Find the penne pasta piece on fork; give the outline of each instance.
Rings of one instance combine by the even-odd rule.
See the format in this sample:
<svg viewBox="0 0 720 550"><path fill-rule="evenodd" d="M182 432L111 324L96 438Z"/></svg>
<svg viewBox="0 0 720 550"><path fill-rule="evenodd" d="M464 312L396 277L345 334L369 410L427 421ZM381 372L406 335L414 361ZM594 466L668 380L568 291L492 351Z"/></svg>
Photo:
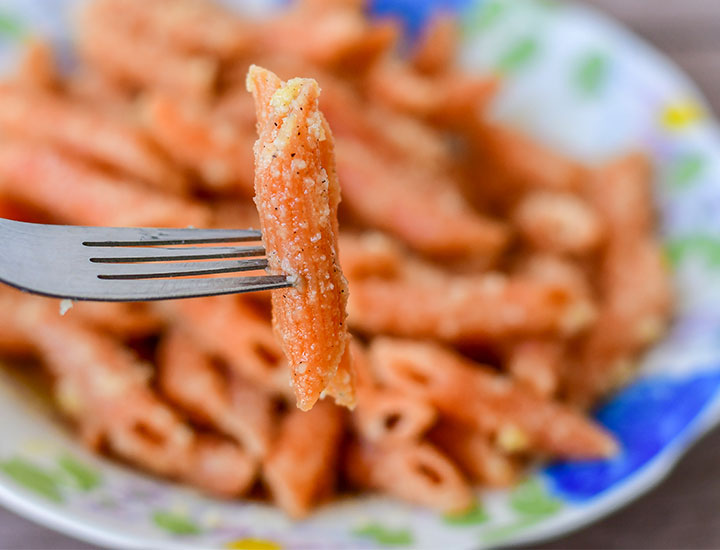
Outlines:
<svg viewBox="0 0 720 550"><path fill-rule="evenodd" d="M310 409L333 379L347 349L348 335L346 322L347 284L338 263L338 232L337 209L341 198L335 167L333 137L318 105L320 90L315 80L297 78L283 83L275 74L253 65L248 72L248 87L256 102L259 138L255 146L256 197L270 274L282 273L294 279L294 287L272 293L273 323L288 360L298 405L303 410Z"/></svg>

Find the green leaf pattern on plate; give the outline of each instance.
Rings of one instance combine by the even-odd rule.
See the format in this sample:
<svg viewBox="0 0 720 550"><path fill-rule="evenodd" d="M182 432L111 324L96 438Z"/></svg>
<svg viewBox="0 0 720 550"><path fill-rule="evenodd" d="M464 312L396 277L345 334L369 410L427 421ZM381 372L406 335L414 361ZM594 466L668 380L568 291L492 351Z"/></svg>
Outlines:
<svg viewBox="0 0 720 550"><path fill-rule="evenodd" d="M102 480L101 476L97 471L82 463L70 454L65 454L58 458L58 465L62 471L72 480L74 485L81 491L89 491L99 486Z"/></svg>
<svg viewBox="0 0 720 550"><path fill-rule="evenodd" d="M164 510L158 510L153 514L152 519L153 523L158 527L170 533L178 535L192 535L201 533L201 528L185 514Z"/></svg>
<svg viewBox="0 0 720 550"><path fill-rule="evenodd" d="M511 508L521 515L526 516L543 517L551 515L560 510L563 506L562 502L550 495L541 482L537 479L533 478L522 483L513 490L510 496L510 504Z"/></svg>
<svg viewBox="0 0 720 550"><path fill-rule="evenodd" d="M475 32L485 30L497 23L507 12L508 6L507 2L500 0L494 0L484 3L478 3L472 11L466 14L462 22L463 28L465 32Z"/></svg>
<svg viewBox="0 0 720 550"><path fill-rule="evenodd" d="M671 164L667 178L667 182L672 188L681 189L687 188L698 180L706 166L706 159L701 153L691 152L680 156Z"/></svg>
<svg viewBox="0 0 720 550"><path fill-rule="evenodd" d="M90 491L100 486L102 479L100 474L68 453L66 453L57 458L57 468L43 467L17 455L0 462L0 470L20 485L56 503L63 503L66 496L64 490L70 487L85 492Z"/></svg>
<svg viewBox="0 0 720 550"><path fill-rule="evenodd" d="M476 503L466 512L461 514L444 516L443 521L447 524L461 527L474 525L478 525L484 523L490 518L480 503Z"/></svg>
<svg viewBox="0 0 720 550"><path fill-rule="evenodd" d="M513 72L521 68L531 62L537 56L539 49L539 44L537 38L532 36L527 36L512 44L500 57L497 64L497 68L500 72L507 73Z"/></svg>
<svg viewBox="0 0 720 550"><path fill-rule="evenodd" d="M510 508L517 513L518 519L510 523L491 529L483 534L482 538L485 543L493 543L502 541L517 532L543 520L561 510L564 505L561 501L549 494L547 490L541 481L533 478L522 483L512 490L509 499Z"/></svg>
<svg viewBox="0 0 720 550"><path fill-rule="evenodd" d="M413 544L413 537L410 531L403 529L394 529L386 527L378 523L369 523L353 531L354 535L370 538L380 544L390 546L407 546Z"/></svg>
<svg viewBox="0 0 720 550"><path fill-rule="evenodd" d="M15 40L23 38L26 33L25 26L14 15L4 12L0 12L0 37L8 37Z"/></svg>
<svg viewBox="0 0 720 550"><path fill-rule="evenodd" d="M672 266L677 266L684 261L690 256L695 256L703 259L709 267L714 268L720 267L720 239L717 235L697 234L675 239L667 243L666 248L667 257Z"/></svg>
<svg viewBox="0 0 720 550"><path fill-rule="evenodd" d="M607 55L600 52L589 52L579 59L574 76L574 83L577 89L586 96L596 96L602 91L608 80L608 76L610 63Z"/></svg>
<svg viewBox="0 0 720 550"><path fill-rule="evenodd" d="M22 458L15 457L10 459L0 462L0 471L2 471L20 485L56 503L62 503L64 500L64 496L53 473Z"/></svg>

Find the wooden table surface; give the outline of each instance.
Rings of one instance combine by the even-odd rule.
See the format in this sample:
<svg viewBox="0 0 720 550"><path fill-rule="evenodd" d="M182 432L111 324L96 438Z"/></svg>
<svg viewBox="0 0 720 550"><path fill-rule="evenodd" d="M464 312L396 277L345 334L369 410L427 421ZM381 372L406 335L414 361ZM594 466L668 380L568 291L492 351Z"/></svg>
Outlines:
<svg viewBox="0 0 720 550"><path fill-rule="evenodd" d="M546 549L720 549L720 430L705 438L685 457L665 482L632 504L590 527L556 541L532 547ZM715 112L720 115L720 0L588 0L594 5L610 13L665 52L687 71L704 92ZM94 548L38 526L0 508L0 550L75 550Z"/></svg>

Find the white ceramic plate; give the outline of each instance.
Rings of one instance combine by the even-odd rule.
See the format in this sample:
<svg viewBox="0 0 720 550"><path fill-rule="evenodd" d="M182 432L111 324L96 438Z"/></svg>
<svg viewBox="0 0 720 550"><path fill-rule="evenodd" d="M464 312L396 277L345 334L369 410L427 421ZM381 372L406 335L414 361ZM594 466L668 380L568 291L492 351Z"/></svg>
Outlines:
<svg viewBox="0 0 720 550"><path fill-rule="evenodd" d="M663 222L662 231L674 270L679 304L672 332L642 362L639 378L598 411L598 417L623 443L623 452L611 461L552 465L534 474L514 490L478 493L478 507L464 518L449 520L429 511L380 497L347 500L324 507L304 522L292 522L271 506L216 501L171 483L158 481L86 453L54 419L46 404L13 376L0 372L0 501L12 509L43 524L94 543L123 548L153 548L340 549L394 547L467 549L530 541L559 535L591 522L636 497L661 480L690 444L720 420L720 138L704 102L690 82L665 58L603 16L585 8L548 1L375 0L374 12L402 17L415 32L437 7L461 10L464 24L463 64L471 70L501 70L508 81L494 109L497 117L523 128L561 149L593 163L636 146L650 153L657 168L656 195ZM32 30L48 34L68 52L67 10L80 0L4 0L0 5L0 67L7 69L15 60L21 37ZM233 0L239 10L271 11L273 2Z"/></svg>

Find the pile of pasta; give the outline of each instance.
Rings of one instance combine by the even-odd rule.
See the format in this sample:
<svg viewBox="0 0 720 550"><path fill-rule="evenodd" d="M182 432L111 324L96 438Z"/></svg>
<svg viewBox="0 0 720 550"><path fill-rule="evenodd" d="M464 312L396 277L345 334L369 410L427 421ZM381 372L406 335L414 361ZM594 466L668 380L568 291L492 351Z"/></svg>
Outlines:
<svg viewBox="0 0 720 550"><path fill-rule="evenodd" d="M17 71L0 85L0 216L27 221L84 225L247 228L259 226L253 195L256 113L245 80L250 64L265 66L286 80L298 76L314 78L323 90L318 101L333 133L341 189L339 259L349 284L348 315L357 397L352 412L324 398L306 413L295 407L285 356L270 323L270 296L266 293L142 304L78 303L61 317L57 301L0 289L0 350L5 357L33 358L50 373L58 405L86 446L158 475L180 480L217 496L270 499L293 517L301 517L339 492L378 491L450 514L471 506L474 487L507 486L537 459L596 459L616 453L616 441L587 415L588 408L630 376L641 352L662 335L671 311L671 290L654 228L650 167L644 155L633 152L598 166L585 166L488 117L488 106L500 84L497 76L468 74L454 64L456 23L442 15L431 22L412 50L399 55L400 28L392 21L368 19L362 0L300 0L272 19L248 20L204 0L94 0L79 14L76 39L79 62L68 72L57 71L49 45L32 39Z"/></svg>

